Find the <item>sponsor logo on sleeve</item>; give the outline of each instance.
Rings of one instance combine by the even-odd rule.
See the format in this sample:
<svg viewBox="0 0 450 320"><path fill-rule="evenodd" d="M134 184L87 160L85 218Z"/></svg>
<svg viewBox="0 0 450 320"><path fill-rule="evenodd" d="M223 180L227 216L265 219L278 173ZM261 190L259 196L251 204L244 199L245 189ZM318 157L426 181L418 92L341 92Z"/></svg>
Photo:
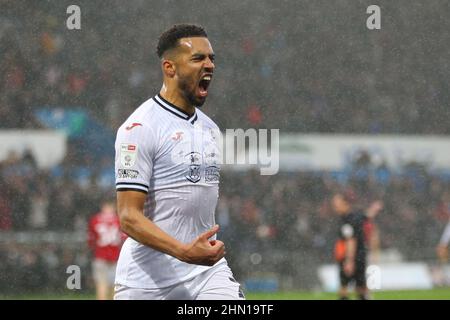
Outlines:
<svg viewBox="0 0 450 320"><path fill-rule="evenodd" d="M134 144L129 144L123 143L122 145L121 143L120 153L120 157L121 165L126 168L130 168L133 167L136 161L137 155L138 145Z"/></svg>
<svg viewBox="0 0 450 320"><path fill-rule="evenodd" d="M220 176L220 168L216 166L210 166L205 169L205 182L219 182Z"/></svg>
<svg viewBox="0 0 450 320"><path fill-rule="evenodd" d="M135 170L127 169L118 169L117 176L117 178L122 179L136 179L139 175L139 171Z"/></svg>
<svg viewBox="0 0 450 320"><path fill-rule="evenodd" d="M142 126L142 124L140 123L132 123L131 125L126 127L125 129L128 130L134 129L133 128L138 126Z"/></svg>

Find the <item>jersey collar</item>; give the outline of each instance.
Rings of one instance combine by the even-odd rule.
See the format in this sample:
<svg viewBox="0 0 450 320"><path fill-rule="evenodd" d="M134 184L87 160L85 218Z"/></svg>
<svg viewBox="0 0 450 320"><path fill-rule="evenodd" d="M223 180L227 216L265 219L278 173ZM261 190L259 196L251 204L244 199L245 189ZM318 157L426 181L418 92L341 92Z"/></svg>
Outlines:
<svg viewBox="0 0 450 320"><path fill-rule="evenodd" d="M165 99L159 94L155 95L152 99L160 106L167 111L173 114L178 117L188 121L193 125L198 118L196 111L191 115L190 115L182 109L171 103Z"/></svg>

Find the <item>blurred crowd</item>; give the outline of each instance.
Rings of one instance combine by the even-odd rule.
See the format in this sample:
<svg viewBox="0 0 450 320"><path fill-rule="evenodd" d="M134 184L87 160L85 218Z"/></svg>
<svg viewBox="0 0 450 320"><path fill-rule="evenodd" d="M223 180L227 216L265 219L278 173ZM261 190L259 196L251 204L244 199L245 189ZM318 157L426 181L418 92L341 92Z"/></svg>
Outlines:
<svg viewBox="0 0 450 320"><path fill-rule="evenodd" d="M113 183L104 183L101 173L102 163L97 165L90 163L88 158L83 162L77 161L70 147L66 157L61 164L48 170L39 168L31 152L28 151L21 155L12 152L6 160L0 161L0 294L15 293L23 293L25 288L27 293L47 291L53 293L66 289L66 268L70 265L80 266L82 273L82 289L92 290L93 285L90 265L91 253L87 245L87 231L89 218L99 211L102 201L115 197ZM63 235L81 235L72 241L61 242L57 238Z"/></svg>
<svg viewBox="0 0 450 320"><path fill-rule="evenodd" d="M371 163L368 154L364 153L344 172L283 172L273 176L261 176L258 171L237 174L228 172L223 175L221 194L217 211L218 220L229 239L237 243L230 248L251 252L264 251L265 248L295 250L315 252L325 260L330 260L337 231L335 227L339 218L332 210L330 200L334 193L350 189L356 193L356 201L354 209L364 211L376 200L384 201L384 209L375 220L380 230L381 249L397 248L409 259L433 258L435 247L446 223L450 217L450 180L438 174L434 174L423 165L418 163L408 163L399 171L394 171L384 165L376 166Z"/></svg>
<svg viewBox="0 0 450 320"><path fill-rule="evenodd" d="M69 151L63 163L49 170L38 168L31 152L26 152L21 156L12 152L6 160L0 162L0 230L9 231L7 230L20 231L28 230L77 231L84 230L89 216L98 211L101 201L114 196L114 183L102 184L102 178L99 174L98 166L73 161Z"/></svg>
<svg viewBox="0 0 450 320"><path fill-rule="evenodd" d="M392 170L383 163L375 164L368 153L362 152L341 172L281 172L273 176L261 176L258 171L223 171L221 175L221 190L216 213L216 221L221 227L220 236L229 246L228 258L241 278L250 272L248 257L255 254L266 259L266 265L271 271L295 273L295 268L305 268L304 263L319 263L332 262L334 241L338 232L336 228L338 216L332 210L330 200L334 192L350 188L356 191L356 209L365 210L374 200L383 200L384 208L375 221L379 229L381 249L397 248L407 260L433 259L435 247L446 223L450 217L450 179L433 172L421 163L408 163L400 170ZM49 173L36 168L31 155L27 154L20 159L10 159L1 163L0 224L1 231L36 231L85 232L89 217L97 212L102 200L112 196L111 189L101 189L93 178L89 184L63 176L49 180ZM2 268L14 267L16 261L29 262L37 268L51 261L47 256L52 252L55 256L65 250L57 245L51 250L27 250L17 251L15 246L3 246L0 254L16 256L17 261L10 258L3 260ZM289 259L296 253L306 257L299 265ZM274 253L281 254L282 263L269 264ZM77 248L88 255L86 244L82 242Z"/></svg>
<svg viewBox="0 0 450 320"><path fill-rule="evenodd" d="M76 241L70 245L59 243L46 242L26 243L15 243L13 239L0 244L0 271L2 275L0 278L0 296L3 294L19 294L46 293L54 294L67 289L66 282L68 276L67 272L67 267L71 265L76 265L80 267L82 271L80 282L83 290L92 290L93 287L90 268L90 257L89 253L82 245L77 247Z"/></svg>
<svg viewBox="0 0 450 320"><path fill-rule="evenodd" d="M336 133L449 134L450 130L448 38L450 20L443 15L448 5L445 1L437 1L400 5L384 4L382 30L370 31L365 28L365 7L346 0L335 1L329 7L315 1L274 2L270 1L229 1L206 6L199 0L185 2L171 1L151 2L139 0L124 2L77 1L81 9L81 30L67 30L66 25L68 1L34 1L0 1L0 129L35 129L44 127L33 114L39 108L81 108L113 132L137 106L159 90L161 79L155 48L159 34L173 24L179 22L196 22L205 26L217 56L216 71L205 111L223 128L279 128L281 132ZM369 155L363 154L341 172L282 172L274 176L262 176L257 172L223 172L217 218L232 264L238 264L238 257L245 253L271 253L274 249L301 253L320 262L330 261L337 217L331 210L329 199L335 190L351 187L357 191L359 208L363 208L376 199L384 200L385 208L377 218L382 248L397 247L410 259L431 255L443 226L450 216L450 181L420 164L410 163L397 172L384 165L374 165ZM0 162L0 231L85 231L89 216L96 212L102 200L114 196L113 184L100 173L112 163L112 159L97 161L72 144L63 163L49 171L38 168L31 153L12 154ZM66 276L61 266L86 261L56 245L35 249L18 246L0 246L0 274L5 275L14 271L18 286L63 285ZM0 288L7 288L8 278L0 276ZM232 269L243 275L246 270L238 265Z"/></svg>
<svg viewBox="0 0 450 320"><path fill-rule="evenodd" d="M271 1L221 2L206 7L198 0L181 3L170 1L130 1L125 8L121 1L114 0L105 5L99 1L79 1L81 12L81 30L67 30L66 25L68 1L30 2L20 0L1 2L0 23L0 128L35 128L40 126L32 111L41 106L84 108L105 125L115 130L131 111L161 88L160 70L155 48L159 34L175 22L198 22L206 27L217 56L215 78L205 110L224 128L278 128L283 131L309 132L449 134L449 59L450 44L447 40L450 21L441 14L448 8L445 1L399 4L387 3L382 6L382 30L370 31L365 27L366 7L349 0L340 0L327 7L321 2L306 1L276 2Z"/></svg>
<svg viewBox="0 0 450 320"><path fill-rule="evenodd" d="M379 218L385 247L401 246L408 247L415 253L414 245L425 247L436 243L436 232L450 217L450 180L448 176L429 170L425 164L412 162L404 164L401 170L392 170L383 161L375 163L368 152L360 151L342 171L281 172L272 176L262 176L258 170L243 171L222 171L220 197L217 210L217 219L222 222L224 233L239 242L245 238L239 246L245 250L246 246L261 245L266 239L271 246L318 246L329 243L329 236L334 237L329 227L334 225L334 217L329 201L332 193L349 188L354 189L358 196L356 208L366 208L373 200L384 200L385 212ZM114 183L101 185L101 180L94 169L84 176L77 176L76 172L79 167L70 161L70 156L60 165L48 171L38 168L32 154L26 151L21 157L11 152L10 157L0 163L0 230L8 231L41 230L64 231L84 231L90 215L98 211L102 200L114 198Z"/></svg>

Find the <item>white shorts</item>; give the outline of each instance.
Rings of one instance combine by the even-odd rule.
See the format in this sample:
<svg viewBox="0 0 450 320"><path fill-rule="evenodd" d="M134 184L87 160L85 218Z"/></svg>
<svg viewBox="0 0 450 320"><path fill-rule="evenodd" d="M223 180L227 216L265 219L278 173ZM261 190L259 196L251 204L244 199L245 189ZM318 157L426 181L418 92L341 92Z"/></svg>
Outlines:
<svg viewBox="0 0 450 320"><path fill-rule="evenodd" d="M114 285L116 266L117 264L116 262L112 262L100 259L95 259L93 262L92 266L93 278L96 283L101 283L106 284L112 286Z"/></svg>
<svg viewBox="0 0 450 320"><path fill-rule="evenodd" d="M121 285L115 285L115 291L114 300L246 300L239 284L235 279L229 267L225 264L209 270L188 281L172 286L164 288L149 289L137 288L132 288Z"/></svg>

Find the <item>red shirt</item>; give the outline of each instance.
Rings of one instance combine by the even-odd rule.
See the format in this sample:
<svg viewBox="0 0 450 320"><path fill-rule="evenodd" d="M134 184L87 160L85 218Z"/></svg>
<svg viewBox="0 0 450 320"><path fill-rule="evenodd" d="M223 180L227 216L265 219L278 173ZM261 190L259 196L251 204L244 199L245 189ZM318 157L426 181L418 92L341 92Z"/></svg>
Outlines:
<svg viewBox="0 0 450 320"><path fill-rule="evenodd" d="M99 212L90 219L88 234L88 241L89 247L93 250L95 258L110 261L117 261L123 242L126 238L126 236L120 229L119 217L115 213Z"/></svg>

